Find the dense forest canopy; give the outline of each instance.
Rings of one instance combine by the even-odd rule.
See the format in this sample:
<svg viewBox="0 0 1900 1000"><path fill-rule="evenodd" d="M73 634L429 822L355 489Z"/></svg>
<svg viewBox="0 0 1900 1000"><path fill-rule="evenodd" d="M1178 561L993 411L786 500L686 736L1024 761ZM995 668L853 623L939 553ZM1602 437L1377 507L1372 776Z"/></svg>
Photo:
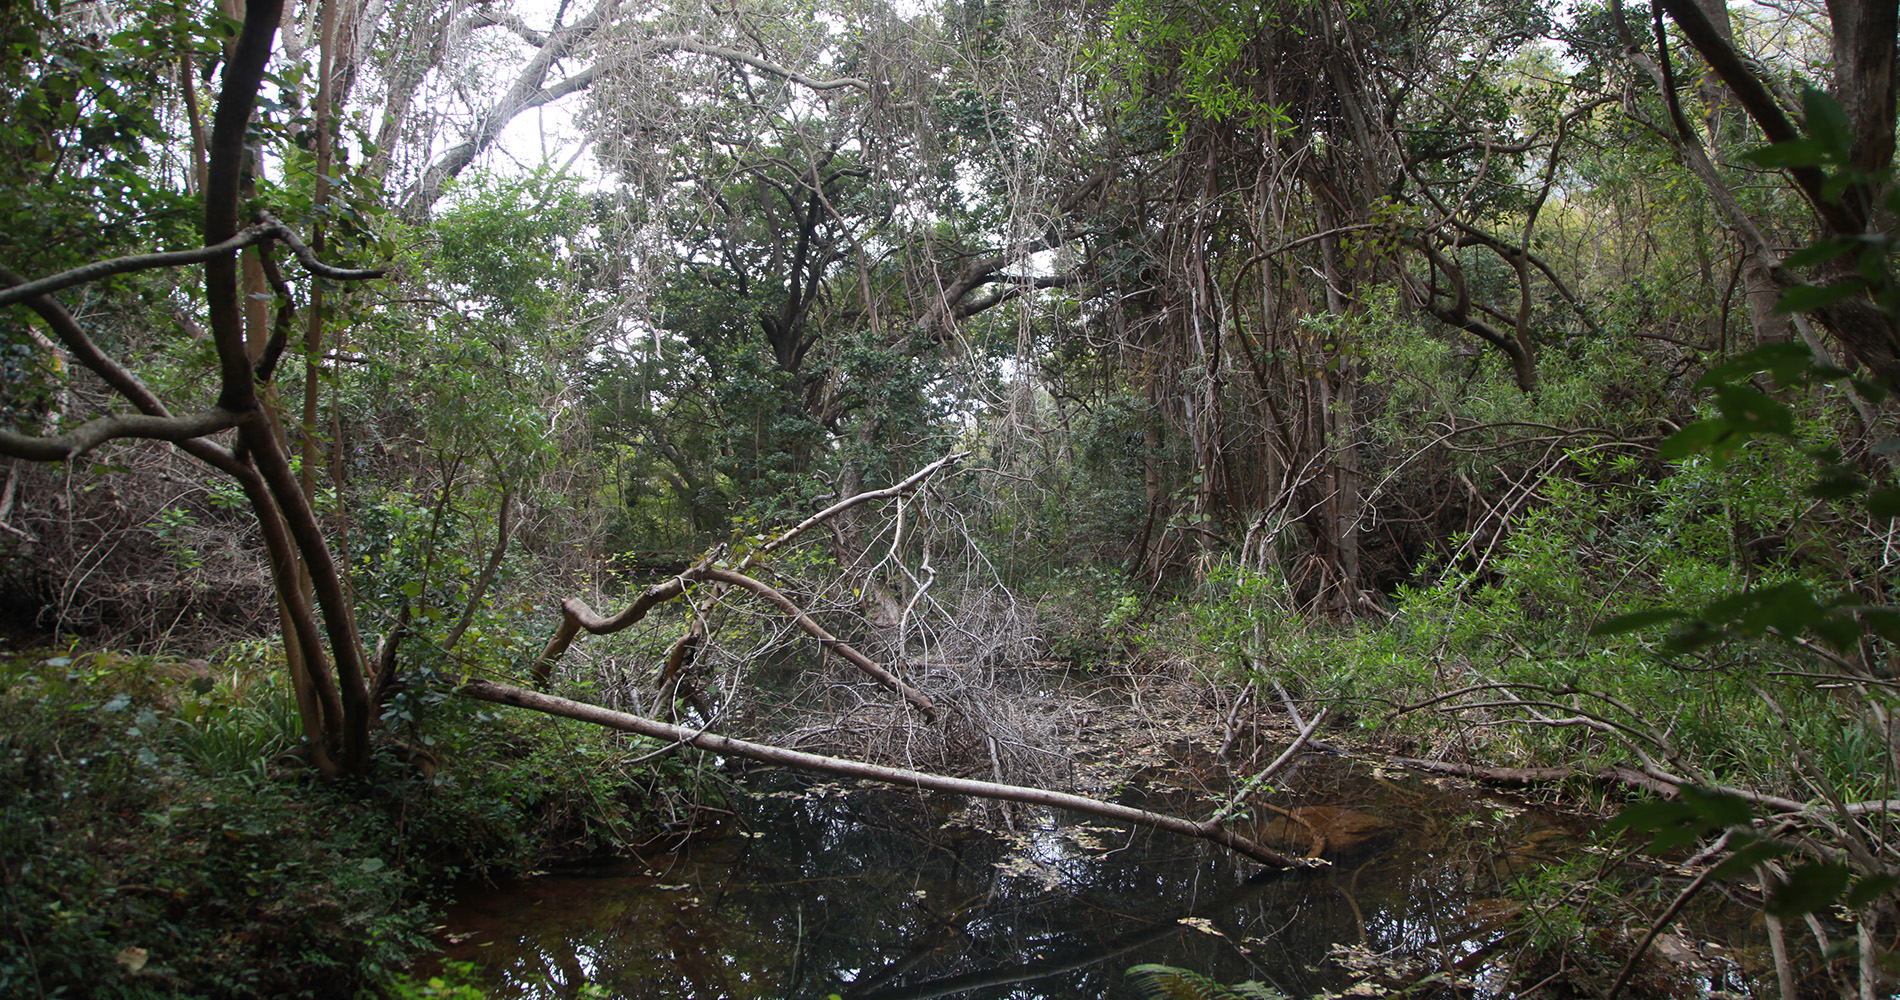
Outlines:
<svg viewBox="0 0 1900 1000"><path fill-rule="evenodd" d="M748 687L810 637L869 662L895 716L945 713L944 759L986 724L952 668L1128 657L1173 627L1230 688L1277 681L1389 736L1479 763L1619 768L1638 789L1717 788L1760 811L1762 827L1863 888L1897 870L1891 525L1900 329L1894 5L1888 0L1549 5L1523 0L716 2L409 0L36 1L0 9L0 625L15 644L73 641L204 655L250 636L278 635L309 764L324 775L361 774L419 712L471 677L565 683L646 714L738 724ZM668 628L561 659L580 632L614 633L660 606ZM1890 901L1855 895L1863 949L1895 920Z"/></svg>

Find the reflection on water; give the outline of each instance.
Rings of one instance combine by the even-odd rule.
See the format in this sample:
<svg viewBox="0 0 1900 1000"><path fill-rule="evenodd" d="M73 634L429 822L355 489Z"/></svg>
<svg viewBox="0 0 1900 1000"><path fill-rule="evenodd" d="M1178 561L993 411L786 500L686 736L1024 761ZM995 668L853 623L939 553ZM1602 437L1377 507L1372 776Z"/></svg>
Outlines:
<svg viewBox="0 0 1900 1000"><path fill-rule="evenodd" d="M785 773L758 773L731 835L702 838L680 851L575 874L526 878L468 898L449 913L447 959L476 962L497 997L742 998L1057 998L1134 996L1122 973L1134 963L1156 962L1186 967L1228 982L1254 979L1297 997L1349 986L1355 977L1333 957L1338 945L1398 960L1464 961L1480 995L1488 992L1482 966L1500 918L1512 912L1508 887L1581 845L1559 818L1472 790L1445 788L1416 775L1385 773L1340 758L1311 756L1272 798L1287 812L1260 811L1258 831L1300 848L1323 836L1333 866L1307 873L1274 873L1205 843L1132 831L1092 818L1019 809L1011 836L982 834L961 823L965 802L890 789L846 787ZM1136 787L1161 789L1131 802L1186 811L1195 807L1186 794L1165 794L1174 772L1157 769Z"/></svg>

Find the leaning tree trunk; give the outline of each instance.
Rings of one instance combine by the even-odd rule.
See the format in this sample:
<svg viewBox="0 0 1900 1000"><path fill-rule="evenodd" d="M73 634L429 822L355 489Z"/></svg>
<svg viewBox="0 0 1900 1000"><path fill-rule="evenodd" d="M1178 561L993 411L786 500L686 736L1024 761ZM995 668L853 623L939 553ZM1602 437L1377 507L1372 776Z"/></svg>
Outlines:
<svg viewBox="0 0 1900 1000"><path fill-rule="evenodd" d="M1156 830L1212 841L1271 867L1285 869L1317 866L1326 862L1291 857L1263 846L1221 824L1218 818L1199 822L1063 792L952 777L825 756L731 738L690 727L683 727L490 681L471 680L458 689L466 696L495 703L511 705L706 750L713 753L850 778L882 782L906 787L1053 807L1129 823Z"/></svg>

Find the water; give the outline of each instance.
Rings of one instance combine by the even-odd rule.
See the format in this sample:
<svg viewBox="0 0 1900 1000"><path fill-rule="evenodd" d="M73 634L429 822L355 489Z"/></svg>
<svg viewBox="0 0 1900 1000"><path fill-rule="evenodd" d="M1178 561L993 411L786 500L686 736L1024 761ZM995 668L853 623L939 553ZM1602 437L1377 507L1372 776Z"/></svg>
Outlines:
<svg viewBox="0 0 1900 1000"><path fill-rule="evenodd" d="M1253 979L1297 998L1350 987L1371 975L1431 969L1484 995L1509 995L1499 969L1506 920L1520 911L1513 888L1524 880L1562 881L1565 859L1595 865L1579 820L1457 784L1328 755L1308 755L1281 782L1270 800L1298 817L1258 809L1257 833L1304 852L1317 829L1334 864L1312 872L1274 872L1203 842L1127 829L1088 817L1017 808L1008 831L993 808L896 789L848 786L780 772L753 773L730 826L680 848L575 872L522 879L466 897L447 917L447 960L475 962L493 995L510 997L745 998L1120 998L1136 996L1125 970L1143 962L1185 967L1229 983ZM1207 763L1183 746L1175 763L1139 771L1122 800L1191 813ZM1734 914L1690 912L1687 939L1738 933ZM1734 983L1738 965L1718 959L1711 978L1690 976L1679 985L1693 995Z"/></svg>

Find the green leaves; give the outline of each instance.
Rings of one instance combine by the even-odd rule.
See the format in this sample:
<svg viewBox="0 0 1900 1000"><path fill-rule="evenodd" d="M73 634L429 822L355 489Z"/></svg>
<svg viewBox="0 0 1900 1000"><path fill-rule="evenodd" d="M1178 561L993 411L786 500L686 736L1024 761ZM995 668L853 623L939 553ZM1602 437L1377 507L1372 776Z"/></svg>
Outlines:
<svg viewBox="0 0 1900 1000"><path fill-rule="evenodd" d="M1844 109L1833 97L1815 88L1807 88L1803 94L1804 122L1807 138L1778 143L1742 154L1743 159L1768 169L1783 169L1803 167L1842 166L1851 162L1853 138L1852 129Z"/></svg>
<svg viewBox="0 0 1900 1000"><path fill-rule="evenodd" d="M1662 647L1667 654L1682 654L1702 649L1728 639L1776 636L1790 640L1810 637L1833 649L1849 649L1857 643L1863 628L1879 628L1887 624L1882 617L1890 614L1883 609L1868 609L1852 603L1845 597L1822 602L1804 582L1788 582L1779 585L1748 589L1713 601L1693 615L1678 608L1658 608L1623 615L1605 621L1589 630L1592 636L1609 636L1636 632L1673 622L1682 623L1663 640ZM1890 623L1900 633L1900 617Z"/></svg>
<svg viewBox="0 0 1900 1000"><path fill-rule="evenodd" d="M1604 621L1590 629L1589 634L1595 636L1605 636L1625 634L1650 628L1662 624L1687 618L1689 614L1677 609L1663 608L1636 612L1615 617Z"/></svg>
<svg viewBox="0 0 1900 1000"><path fill-rule="evenodd" d="M1787 314L1818 311L1859 293L1867 286L1864 280L1849 279L1822 286L1804 285L1789 289L1780 296L1773 311L1778 314ZM1836 256L1851 250L1851 246L1840 247L1845 241L1831 241L1833 245L1840 248Z"/></svg>
<svg viewBox="0 0 1900 1000"><path fill-rule="evenodd" d="M1812 364L1812 355L1803 344L1770 344L1736 356L1714 366L1695 385L1712 389L1719 415L1688 424L1664 441L1658 450L1658 457L1676 462L1706 453L1718 466L1726 463L1750 438L1765 435L1791 437L1794 431L1794 416L1789 407L1765 393L1739 382L1764 371L1782 388L1803 385L1833 370L1823 370Z"/></svg>
<svg viewBox="0 0 1900 1000"><path fill-rule="evenodd" d="M1741 382L1765 373L1781 390L1847 380L1859 396L1877 403L1886 397L1886 388L1851 376L1839 367L1815 364L1807 346L1793 342L1767 345L1738 355L1712 366L1695 384L1711 390L1718 415L1686 424L1658 447L1658 457L1668 461L1682 461L1705 455L1720 468L1752 438L1766 436L1794 441L1797 436L1793 409L1773 396ZM1808 489L1809 495L1824 500L1843 500L1868 491L1870 485L1858 471L1843 464L1838 449L1818 448L1809 452L1817 463L1816 477ZM1790 290L1782 299L1806 303L1834 301L1863 287L1857 284L1842 294L1843 282L1823 287L1806 286ZM1873 517L1887 520L1900 515L1900 489L1882 488L1869 493L1866 506Z"/></svg>
<svg viewBox="0 0 1900 1000"><path fill-rule="evenodd" d="M1824 92L1810 88L1803 93L1805 137L1748 152L1743 158L1767 169L1821 171L1820 200L1837 205L1848 190L1875 191L1893 178L1891 167L1873 173L1853 162L1853 130L1843 106ZM1895 248L1892 234L1883 232L1835 233L1794 254L1783 263L1790 268L1812 268L1853 256L1853 272L1821 285L1804 285L1784 291L1774 311L1784 314L1822 310L1864 293L1889 313L1900 309L1900 293L1891 276L1887 263ZM1884 202L1890 212L1900 203L1900 192L1890 192Z"/></svg>
<svg viewBox="0 0 1900 1000"><path fill-rule="evenodd" d="M1753 834L1754 813L1748 801L1740 796L1694 786L1681 786L1674 798L1662 798L1629 804L1610 825L1649 837L1651 851L1666 852L1686 848L1709 836L1728 831L1732 847L1727 857L1709 874L1718 878L1739 877L1794 850L1779 840ZM1900 882L1884 873L1858 873L1845 864L1828 861L1808 861L1792 867L1783 878L1770 885L1764 909L1778 918L1792 919L1823 912L1839 904L1858 910L1889 892Z"/></svg>
<svg viewBox="0 0 1900 1000"><path fill-rule="evenodd" d="M1665 852L1692 845L1707 835L1726 829L1750 826L1752 813L1748 802L1738 796L1711 791L1694 786L1682 786L1673 799L1657 799L1635 803L1625 808L1611 824L1614 829L1629 829L1632 833L1649 835L1651 850Z"/></svg>
<svg viewBox="0 0 1900 1000"><path fill-rule="evenodd" d="M1708 388L1745 379L1761 372L1767 372L1778 385L1785 387L1801 385L1812 368L1812 353L1804 344L1789 342L1768 344L1729 358L1711 367L1695 384L1697 388Z"/></svg>

